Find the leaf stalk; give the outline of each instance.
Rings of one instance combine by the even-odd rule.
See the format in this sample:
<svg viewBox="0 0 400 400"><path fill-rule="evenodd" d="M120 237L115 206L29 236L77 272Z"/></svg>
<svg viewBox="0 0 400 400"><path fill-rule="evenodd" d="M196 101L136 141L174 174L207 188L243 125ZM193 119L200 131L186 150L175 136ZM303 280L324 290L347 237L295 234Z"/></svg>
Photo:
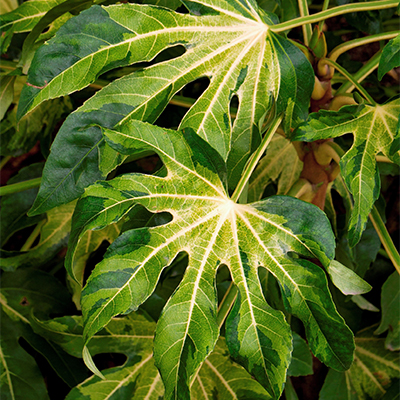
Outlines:
<svg viewBox="0 0 400 400"><path fill-rule="evenodd" d="M398 31L393 31L391 32L386 32L355 39L341 44L336 47L332 50L328 56L332 61L336 61L340 55L354 48L371 43L382 40L389 40L395 37L399 34Z"/></svg>
<svg viewBox="0 0 400 400"><path fill-rule="evenodd" d="M375 229L388 256L392 262L397 272L400 274L400 256L390 236L382 219L380 214L375 205L374 205L369 216L372 223Z"/></svg>
<svg viewBox="0 0 400 400"><path fill-rule="evenodd" d="M339 71L342 75L346 77L346 79L354 85L369 103L376 106L376 102L374 100L370 95L363 87L360 83L356 81L350 73L337 63L331 59L327 58L320 61L321 64L326 64L330 65ZM339 90L336 94L338 94Z"/></svg>
<svg viewBox="0 0 400 400"><path fill-rule="evenodd" d="M270 126L265 134L259 147L253 154L246 166L244 170L237 186L231 198L232 201L237 202L247 183L250 177L257 165L260 159L264 153L272 138L279 126L283 119L283 114L275 118L272 122Z"/></svg>
<svg viewBox="0 0 400 400"><path fill-rule="evenodd" d="M363 11L370 11L397 7L399 1L395 0L385 0L383 1L374 1L362 3L352 3L332 8L328 10L322 11L309 16L301 17L272 26L270 26L270 30L276 33L283 32L287 30L299 27L305 24L316 23L326 19L334 17L343 15L349 13Z"/></svg>
<svg viewBox="0 0 400 400"><path fill-rule="evenodd" d="M310 40L311 40L312 32L311 24L304 24L302 27L304 42L305 46L309 46ZM309 12L307 0L298 0L299 11L302 18L303 17L309 16Z"/></svg>
<svg viewBox="0 0 400 400"><path fill-rule="evenodd" d="M39 187L41 182L42 177L38 177L40 178L37 178L13 184L7 185L0 187L0 196L2 196L17 193L26 190L34 188Z"/></svg>
<svg viewBox="0 0 400 400"><path fill-rule="evenodd" d="M36 239L39 235L42 227L47 221L45 218L44 220L40 221L36 226L24 244L21 248L20 251L28 251L32 246Z"/></svg>
<svg viewBox="0 0 400 400"><path fill-rule="evenodd" d="M378 67L382 51L380 50L368 61L354 74L352 75L354 80L357 82L361 82L369 75ZM347 93L350 93L355 87L349 80L340 87L336 93L336 95Z"/></svg>

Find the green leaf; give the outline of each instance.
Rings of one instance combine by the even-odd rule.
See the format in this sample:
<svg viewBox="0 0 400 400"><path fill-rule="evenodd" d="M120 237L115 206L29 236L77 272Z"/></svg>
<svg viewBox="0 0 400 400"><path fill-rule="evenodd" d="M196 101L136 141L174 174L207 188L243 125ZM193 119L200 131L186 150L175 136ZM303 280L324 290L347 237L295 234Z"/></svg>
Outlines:
<svg viewBox="0 0 400 400"><path fill-rule="evenodd" d="M11 271L21 267L30 267L28 266L38 267L45 264L51 260L67 243L70 231L72 214L75 206L75 202L73 202L54 209L47 213L47 220L41 230L39 243L27 251L22 251L16 252L2 251L2 257L0 260L0 267L5 270Z"/></svg>
<svg viewBox="0 0 400 400"><path fill-rule="evenodd" d="M378 335L389 329L385 344L386 348L392 351L396 351L400 350L400 280L398 272L391 274L382 287L381 299L382 319L379 326L374 333Z"/></svg>
<svg viewBox="0 0 400 400"><path fill-rule="evenodd" d="M279 134L275 134L268 147L266 155L262 159L252 175L250 180L248 192L248 198L249 202L257 201L261 199L265 188L271 181L277 182L278 186L277 194L287 194L291 187L298 179L302 170L303 163L299 158L293 144L285 138Z"/></svg>
<svg viewBox="0 0 400 400"><path fill-rule="evenodd" d="M351 383L351 380L349 372L340 372L330 369L325 379L324 384L322 388L320 393L319 400L359 400L359 399Z"/></svg>
<svg viewBox="0 0 400 400"><path fill-rule="evenodd" d="M391 383L400 377L400 372L399 353L386 350L384 345L385 339L380 339L373 335L374 328L370 327L358 333L355 338L356 348L355 359L350 369L345 372L338 372L330 370L325 380L320 396L320 400L356 400L377 399L382 397L391 386Z"/></svg>
<svg viewBox="0 0 400 400"><path fill-rule="evenodd" d="M396 127L399 122L400 104L400 98L383 105L371 106L367 105L349 106L342 107L340 111L328 111L322 110L317 113L311 114L307 121L295 130L292 139L310 141L337 137L349 133L354 133L354 142L352 147L342 158L340 164L344 180L354 199L354 207L349 225L349 241L351 248L357 244L365 227L369 213L380 192L380 180L375 158L377 153L381 152L396 163L400 164L400 150L391 151L392 142L395 136Z"/></svg>
<svg viewBox="0 0 400 400"><path fill-rule="evenodd" d="M85 377L84 367L82 363L66 354L56 346L34 333L31 327L30 316L33 309L43 317L48 317L49 313L68 312L71 305L68 292L54 277L40 271L29 269L10 273L2 273L2 286L0 294L1 316L2 320L1 339L2 376L1 385L2 398L11 399L48 399L47 391L42 377L34 359L20 346L18 340L22 337L36 350L44 356L55 370L69 385L74 386Z"/></svg>
<svg viewBox="0 0 400 400"><path fill-rule="evenodd" d="M30 189L10 195L2 196L0 203L0 218L1 222L0 229L0 238L1 248L5 244L11 235L17 231L24 228L35 225L47 216L44 214L33 217L28 217L26 213L32 205L39 189ZM12 184L40 177L43 169L43 163L37 163L21 169L17 175L9 179L7 184Z"/></svg>
<svg viewBox="0 0 400 400"><path fill-rule="evenodd" d="M366 398L365 394L373 398L375 398L383 394L390 385L392 379L400 377L400 372L399 353L386 350L384 346L385 340L376 338L372 334L373 329L369 329L357 335L355 340L356 346L355 360L351 368L348 373L350 374L352 383L361 400Z"/></svg>
<svg viewBox="0 0 400 400"><path fill-rule="evenodd" d="M27 1L22 4L16 9L0 16L0 53L7 51L3 44L3 38L11 34L31 31L38 22L50 9L63 2L65 0L30 0L32 1Z"/></svg>
<svg viewBox="0 0 400 400"><path fill-rule="evenodd" d="M333 259L327 269L327 271L331 278L333 283L343 294L348 295L357 295L369 292L372 288L371 286L350 269L346 267L343 264Z"/></svg>
<svg viewBox="0 0 400 400"><path fill-rule="evenodd" d="M26 399L30 400L41 399L45 400L49 399L45 385L39 369L34 360L18 343L19 338L24 334L19 325L14 326L12 319L2 311L0 313L2 322L0 352L0 373L2 377L0 381L0 388L3 400ZM4 300L1 297L2 306Z"/></svg>
<svg viewBox="0 0 400 400"><path fill-rule="evenodd" d="M379 62L378 73L378 80L382 80L383 76L392 69L400 66L400 33L398 36L388 42L384 48Z"/></svg>
<svg viewBox="0 0 400 400"><path fill-rule="evenodd" d="M78 282L70 277L69 274L67 277L70 289L73 295L72 299L79 311L81 308L80 301L86 263L92 253L97 250L104 241L111 243L119 236L121 230L119 224L112 224L101 230L93 231L88 231L81 239L75 253L75 257L73 265L74 267L74 276L77 277Z"/></svg>
<svg viewBox="0 0 400 400"><path fill-rule="evenodd" d="M166 7L172 10L176 10L178 7L182 5L182 2L179 0L146 0L145 2L148 4L152 4L157 6Z"/></svg>
<svg viewBox="0 0 400 400"><path fill-rule="evenodd" d="M287 376L302 376L309 375L313 374L313 370L312 365L313 365L312 358L309 348L305 340L301 336L294 332L292 332L293 338L293 350L291 362L288 371Z"/></svg>
<svg viewBox="0 0 400 400"><path fill-rule="evenodd" d="M16 116L16 106L11 110L2 121L2 128L0 134L0 139L2 143L0 154L4 156L18 156L30 150L39 139L43 141L51 135L56 125L64 114L71 111L72 107L68 97L63 99L55 99L39 106L35 111L25 116L18 122ZM14 103L18 102L20 92L26 81L26 76L21 76L16 79L15 84Z"/></svg>
<svg viewBox="0 0 400 400"><path fill-rule="evenodd" d="M224 339L220 337L213 351L205 361L194 381L191 390L191 400L199 400L215 398L227 400L234 399L270 400L271 397L260 384L256 381L240 366L231 359Z"/></svg>
<svg viewBox="0 0 400 400"><path fill-rule="evenodd" d="M379 309L376 307L362 296L360 295L353 295L351 298L351 299L357 306L363 310L366 310L372 312L379 312Z"/></svg>
<svg viewBox="0 0 400 400"><path fill-rule="evenodd" d="M158 322L155 343L155 359L166 387L166 398L178 393L184 396L206 356L212 351L218 337L214 280L216 269L221 262L227 265L238 288L238 297L226 323L227 341L231 353L276 399L281 392L290 358L292 344L290 331L282 313L273 309L264 301L257 270L260 265L271 271L280 283L289 310L304 321L308 340L312 351L326 363L340 369L348 368L352 359L352 335L335 309L328 291L326 279L322 269L305 260L292 258L290 254L297 253L307 257L319 258L324 265L328 265L333 255L334 242L328 220L318 208L290 197L276 197L248 205L236 204L229 199L224 186L226 172L223 160L206 142L190 130L182 132L161 129L135 120L131 120L120 127L121 131L104 130L109 142L119 151L126 153L149 147L160 155L168 172L165 178L138 174L127 174L110 181L100 182L88 188L78 204L73 219L73 228L67 258L71 260L80 238L90 229L100 229L119 220L136 204L142 204L151 212L167 211L173 215L172 222L162 226L127 231L110 246L103 261L95 267L82 293L82 310L85 319L85 343L115 315L128 313L140 306L153 292L162 271L182 251L189 253L189 264L180 285L168 302Z"/></svg>
<svg viewBox="0 0 400 400"><path fill-rule="evenodd" d="M186 52L178 57L135 72L111 83L70 116L57 136L44 172L45 177L32 213L38 213L78 197L86 186L105 176L99 167L99 154L104 148L101 133L93 124L110 128L128 118L154 122L174 95L186 85L199 78L210 77L210 85L185 116L180 126L193 128L228 161L229 181L230 188L234 188L251 153L260 142L262 125L267 112L271 109L274 100L277 113L285 110L288 102L294 105L293 123L306 116L309 100L314 83L312 69L302 52L293 43L267 29L275 22L275 17L268 16L253 2L238 5L208 0L184 2L192 14L181 14L158 7L130 4L123 4L107 7L94 6L67 22L50 41L39 49L34 58L19 106L18 116L23 115L48 99L61 96L83 88L94 81L98 75L114 68L152 59L165 48L183 46ZM234 122L230 116L230 102L236 94L239 100L239 107ZM61 166L59 154L66 150L65 142L69 143L68 155ZM65 47L70 45L74 50L66 53ZM91 36L94 28L97 38Z"/></svg>
<svg viewBox="0 0 400 400"><path fill-rule="evenodd" d="M11 104L12 104L14 96L14 83L17 76L4 75L0 75L0 99L1 103L0 112L0 120L2 120L8 109Z"/></svg>
<svg viewBox="0 0 400 400"><path fill-rule="evenodd" d="M104 329L91 339L89 347L92 354L115 353L125 354L128 358L123 365L101 371L107 379L105 380L93 376L77 385L67 396L68 400L85 398L96 399L114 396L120 399L158 399L163 393L163 386L152 356L152 346L155 324L142 314L133 313L128 316L121 318L112 319ZM35 318L33 326L36 332L61 346L66 352L76 357L82 357L82 352L84 345L82 318L77 316L67 316L46 321L41 321Z"/></svg>

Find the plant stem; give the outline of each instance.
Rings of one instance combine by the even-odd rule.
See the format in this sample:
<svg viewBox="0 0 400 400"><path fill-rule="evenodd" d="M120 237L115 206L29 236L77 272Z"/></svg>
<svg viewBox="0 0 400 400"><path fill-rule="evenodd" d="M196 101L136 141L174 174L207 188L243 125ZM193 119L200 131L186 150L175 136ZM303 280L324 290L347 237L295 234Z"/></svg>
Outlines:
<svg viewBox="0 0 400 400"><path fill-rule="evenodd" d="M3 168L12 157L10 156L6 156L2 158L0 162L0 171Z"/></svg>
<svg viewBox="0 0 400 400"><path fill-rule="evenodd" d="M34 188L39 187L41 182L41 177L13 184L7 185L0 187L0 196L2 196L20 192L26 190Z"/></svg>
<svg viewBox="0 0 400 400"><path fill-rule="evenodd" d="M362 3L352 3L332 8L328 10L322 11L306 17L301 17L291 20L269 27L271 31L276 33L281 32L301 26L305 24L315 23L323 20L337 16L341 16L345 14L355 12L362 11L377 10L397 7L398 3L398 0L384 0L382 1L373 1Z"/></svg>
<svg viewBox="0 0 400 400"><path fill-rule="evenodd" d="M382 51L380 50L367 62L360 69L360 70L353 74L353 79L357 82L361 82L369 75L378 67ZM340 87L336 93L336 95L347 93L349 93L356 87L349 82L346 82Z"/></svg>
<svg viewBox="0 0 400 400"><path fill-rule="evenodd" d="M390 236L382 219L380 214L375 205L374 205L369 216L374 227L388 256L389 257L398 273L400 274L400 256Z"/></svg>
<svg viewBox="0 0 400 400"><path fill-rule="evenodd" d="M226 292L218 308L217 317L217 322L220 330L226 318L229 313L236 298L237 294L237 288L235 284L232 281Z"/></svg>
<svg viewBox="0 0 400 400"><path fill-rule="evenodd" d="M270 126L264 136L260 145L249 160L244 170L237 186L231 198L232 201L237 202L249 179L260 159L264 153L274 134L278 128L283 119L283 115L280 115L273 120Z"/></svg>
<svg viewBox="0 0 400 400"><path fill-rule="evenodd" d="M39 235L42 227L47 221L45 218L44 220L40 221L36 226L24 244L21 248L20 251L28 251L32 246L36 239Z"/></svg>
<svg viewBox="0 0 400 400"><path fill-rule="evenodd" d="M387 40L391 39L395 37L399 34L398 31L394 31L390 32L381 33L377 34L352 40L344 43L336 47L332 50L328 56L332 61L336 61L339 56L344 53L356 47L371 43L382 40Z"/></svg>
<svg viewBox="0 0 400 400"><path fill-rule="evenodd" d="M322 8L322 10L320 11L324 11L328 9L330 0L324 0ZM326 20L322 20L320 21L319 22L319 30L322 31L323 25L325 21Z"/></svg>
<svg viewBox="0 0 400 400"><path fill-rule="evenodd" d="M368 101L373 105L376 105L376 103L366 90L364 89L360 83L356 81L350 73L337 63L334 61L330 59L323 59L322 61L323 65L324 63L328 64L332 66L336 69L350 81L359 91L365 98ZM340 94L338 92L337 90L336 95Z"/></svg>
<svg viewBox="0 0 400 400"><path fill-rule="evenodd" d="M312 35L312 31L311 24L303 24L302 27L304 42L305 45L308 46ZM303 17L309 16L309 12L307 0L298 0L298 4L299 8L300 16Z"/></svg>

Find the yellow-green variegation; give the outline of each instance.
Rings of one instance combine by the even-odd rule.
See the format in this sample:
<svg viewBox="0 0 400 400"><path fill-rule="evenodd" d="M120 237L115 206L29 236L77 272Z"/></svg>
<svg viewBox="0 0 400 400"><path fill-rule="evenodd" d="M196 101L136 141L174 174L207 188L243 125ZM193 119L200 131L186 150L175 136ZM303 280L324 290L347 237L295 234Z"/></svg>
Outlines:
<svg viewBox="0 0 400 400"><path fill-rule="evenodd" d="M290 197L278 196L247 205L234 203L227 194L226 164L218 152L191 130L178 131L166 130L132 119L115 130L104 130L108 143L122 153L129 154L141 149L151 149L161 156L167 171L165 177L137 174L124 174L110 181L100 181L86 189L74 213L67 268L72 275L74 270L72 263L77 245L87 230L100 229L119 220L138 203L152 212L169 212L173 220L161 226L134 229L123 233L109 248L102 262L96 266L82 292L82 306L85 344L116 315L128 313L138 308L153 292L163 271L180 252L187 252L189 260L182 282L166 304L157 325L154 348L155 361L166 388L166 398L189 398L189 388L203 362L213 349L219 335L215 281L216 271L221 264L227 265L238 291L238 297L226 321L226 339L232 357L247 369L260 382L273 398L279 398L285 381L292 348L292 335L283 313L272 308L265 301L258 276L258 268L266 268L278 279L287 311L304 321L307 338L313 353L327 364L339 370L346 370L352 362L353 344L352 334L336 311L328 290L326 276L322 269L305 258L318 258L323 265L328 266L334 254L334 238L327 218L317 207ZM86 351L86 362L91 362Z"/></svg>
<svg viewBox="0 0 400 400"><path fill-rule="evenodd" d="M154 122L174 95L186 85L200 78L209 78L209 85L181 121L181 128L190 127L215 148L228 163L229 188L234 188L249 157L260 142L264 120L270 111L281 112L290 107L289 126L301 118L305 119L314 81L312 68L303 53L292 43L284 37L271 31L270 27L277 22L276 16L259 9L255 0L203 0L189 1L183 0L190 14L183 14L155 6L131 4L122 4L106 7L94 6L64 24L57 34L36 52L19 105L19 117L30 111L46 100L68 94L88 86L101 74L114 68L152 60L164 49L180 46L184 48L184 55L137 71L111 83L96 94L66 120L55 140L45 170L40 192L32 210L35 215L77 197L83 193L84 187L103 177L121 162L120 158L113 159L97 125L109 128L130 118ZM230 113L230 102L236 95L240 104L233 122Z"/></svg>
<svg viewBox="0 0 400 400"><path fill-rule="evenodd" d="M380 179L376 164L376 155L381 152L396 164L400 164L400 151L398 146L400 135L399 127L400 99L396 99L383 105L362 105L346 106L337 111L328 111L322 110L309 116L307 122L298 127L293 134L292 140L299 140L312 141L337 137L352 132L354 136L354 142L351 148L342 158L340 162L341 169L344 180L354 199L354 205L349 224L349 242L352 247L358 243L364 230L370 211L380 192Z"/></svg>

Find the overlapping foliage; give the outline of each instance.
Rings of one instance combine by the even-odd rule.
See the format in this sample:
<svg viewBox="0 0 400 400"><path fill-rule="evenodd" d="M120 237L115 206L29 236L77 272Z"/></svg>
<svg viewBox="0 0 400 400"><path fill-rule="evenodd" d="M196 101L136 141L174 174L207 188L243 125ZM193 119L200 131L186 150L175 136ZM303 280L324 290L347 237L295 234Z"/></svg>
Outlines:
<svg viewBox="0 0 400 400"><path fill-rule="evenodd" d="M399 99L370 92L359 83L378 66L379 80L398 66L399 32L383 31L382 17L392 18L397 2L388 0L330 8L326 1L321 12L309 17L307 2L238 0L145 1L126 3L70 0L46 2L29 0L18 7L10 0L8 12L0 17L1 47L5 57L20 57L19 62L1 60L2 154L5 165L9 157L25 153L38 139L46 162L25 168L2 189L1 266L4 271L1 297L2 315L1 390L10 399L56 398L48 382L47 391L37 366L25 349L38 358L39 353L71 390L64 398L179 399L279 399L284 390L287 399L297 397L291 378L313 374L311 353L329 369L319 398L379 398L392 391L399 373L399 310L391 299L398 299L400 258L384 226L379 196L399 164ZM381 10L365 30L376 34L364 40L392 40L353 76L336 62L338 55L363 43L362 36L334 48L329 59L322 23L327 17L349 14L348 22L359 27L361 10ZM377 311L369 292L375 275L382 281L381 323L371 328L359 307ZM332 86L340 73L353 85ZM24 32L30 32L20 52L17 41ZM188 111L171 112L170 104L187 107ZM13 244L21 231L25 241L22 246ZM365 99L349 96L354 87ZM303 25L302 36L289 31ZM195 100L182 97L191 88ZM347 143L347 133L353 133L354 144ZM392 263L376 256L380 250ZM70 292L54 276L63 279Z"/></svg>

